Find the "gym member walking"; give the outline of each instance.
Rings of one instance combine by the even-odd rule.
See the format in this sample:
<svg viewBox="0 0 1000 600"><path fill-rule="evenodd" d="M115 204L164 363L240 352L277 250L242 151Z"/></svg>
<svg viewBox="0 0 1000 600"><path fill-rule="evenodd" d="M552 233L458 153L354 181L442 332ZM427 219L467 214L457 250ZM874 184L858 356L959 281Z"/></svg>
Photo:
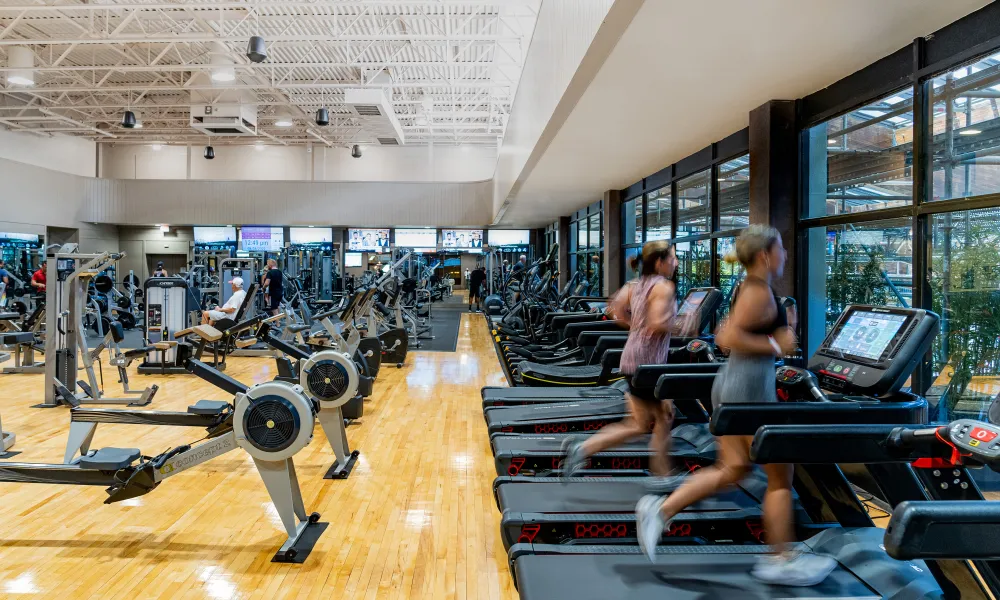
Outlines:
<svg viewBox="0 0 1000 600"><path fill-rule="evenodd" d="M486 275L483 267L477 267L469 277L469 312L473 310L473 303L475 303L477 311L481 310L481 304L484 284L486 280Z"/></svg>
<svg viewBox="0 0 1000 600"><path fill-rule="evenodd" d="M6 301L9 294L7 289L11 282L9 273L6 269L4 260L0 260L0 307L6 306Z"/></svg>
<svg viewBox="0 0 1000 600"><path fill-rule="evenodd" d="M673 414L672 402L668 400L657 400L650 389L633 388L631 381L637 367L646 364L663 364L667 362L672 325L676 312L675 284L668 279L673 276L678 263L674 247L663 241L652 241L643 246L642 255L631 258L631 266L634 271L641 266L641 277L618 292L612 302L611 310L614 317L619 323L631 329L622 354L620 368L629 384L629 391L625 393L630 415L625 421L608 425L595 435L585 438L569 438L564 443L565 458L562 475L570 478L581 469L590 456L644 434L653 426L651 469L657 477L649 482L656 487L675 485L677 480L666 477L670 471L669 452Z"/></svg>
<svg viewBox="0 0 1000 600"><path fill-rule="evenodd" d="M265 291L265 306L271 315L276 315L280 309L281 303L283 300L283 274L277 267L277 263L275 259L268 259L267 264L267 270L263 277L262 286Z"/></svg>
<svg viewBox="0 0 1000 600"><path fill-rule="evenodd" d="M46 290L46 269L47 261L42 260L39 267L32 275L30 284L36 294L45 294Z"/></svg>
<svg viewBox="0 0 1000 600"><path fill-rule="evenodd" d="M719 372L712 391L713 407L728 403L777 403L775 380L775 357L793 353L797 344L794 328L795 314L783 312L771 287L772 280L782 274L786 256L779 233L772 227L753 225L741 233L735 243L735 256L727 255L727 262L739 261L746 269L746 279L740 286L728 319L717 332L716 343L731 350L730 360ZM793 466L788 464L763 464L768 482L763 504L763 522L774 553L752 568L751 575L763 582L791 586L811 586L822 582L836 566L835 561L828 557L791 550L790 545L793 540L792 487ZM639 544L650 559L654 561L657 544L663 531L681 510L740 482L751 471L750 452L752 436L722 436L717 438L718 458L715 465L698 471L668 497L646 496L639 500L636 509Z"/></svg>

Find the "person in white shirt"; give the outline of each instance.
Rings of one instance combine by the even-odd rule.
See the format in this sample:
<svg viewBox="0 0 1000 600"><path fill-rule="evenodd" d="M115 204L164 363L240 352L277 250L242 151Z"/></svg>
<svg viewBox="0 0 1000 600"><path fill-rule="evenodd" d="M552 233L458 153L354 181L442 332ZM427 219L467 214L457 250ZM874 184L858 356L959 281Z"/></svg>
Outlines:
<svg viewBox="0 0 1000 600"><path fill-rule="evenodd" d="M201 324L213 324L223 318L234 318L237 311L242 304L246 294L243 288L244 284L242 277L235 277L229 282L233 293L223 306L216 306L213 310L202 311L202 317Z"/></svg>

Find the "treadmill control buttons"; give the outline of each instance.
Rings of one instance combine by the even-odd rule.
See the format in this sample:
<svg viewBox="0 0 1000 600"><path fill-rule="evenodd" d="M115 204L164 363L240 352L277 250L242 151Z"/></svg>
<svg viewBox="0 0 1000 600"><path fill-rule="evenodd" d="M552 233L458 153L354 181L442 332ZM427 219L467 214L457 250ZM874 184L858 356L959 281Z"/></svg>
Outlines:
<svg viewBox="0 0 1000 600"><path fill-rule="evenodd" d="M970 433L970 437L979 442L991 442L997 437L997 433L980 427L974 427Z"/></svg>

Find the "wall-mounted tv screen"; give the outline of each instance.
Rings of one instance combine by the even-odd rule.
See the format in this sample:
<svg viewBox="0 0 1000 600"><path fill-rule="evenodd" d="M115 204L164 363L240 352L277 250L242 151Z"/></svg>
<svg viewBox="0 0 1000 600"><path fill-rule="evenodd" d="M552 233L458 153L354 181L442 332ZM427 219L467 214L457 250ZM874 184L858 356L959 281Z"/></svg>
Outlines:
<svg viewBox="0 0 1000 600"><path fill-rule="evenodd" d="M244 251L253 252L277 252L282 250L284 246L284 235L282 227L260 226L243 226L240 230L240 240L239 249Z"/></svg>
<svg viewBox="0 0 1000 600"><path fill-rule="evenodd" d="M347 249L353 251L387 252L389 248L389 229L348 229L348 244Z"/></svg>
<svg viewBox="0 0 1000 600"><path fill-rule="evenodd" d="M441 246L447 249L466 250L476 248L481 248L483 244L483 230L467 230L441 229Z"/></svg>
<svg viewBox="0 0 1000 600"><path fill-rule="evenodd" d="M424 248L435 247L437 243L437 233L435 229L412 229L396 228L394 241L396 248Z"/></svg>
<svg viewBox="0 0 1000 600"><path fill-rule="evenodd" d="M290 243L293 245L328 245L332 244L332 229L320 227L291 227L289 231L290 235Z"/></svg>
<svg viewBox="0 0 1000 600"><path fill-rule="evenodd" d="M361 267L363 260L363 256L361 252L345 252L345 267Z"/></svg>
<svg viewBox="0 0 1000 600"><path fill-rule="evenodd" d="M237 241L236 227L230 226L212 227L196 226L193 229L194 240L196 245L227 243L233 243Z"/></svg>
<svg viewBox="0 0 1000 600"><path fill-rule="evenodd" d="M529 244L530 236L529 230L496 230L492 229L487 232L489 246L493 247L512 246L523 246Z"/></svg>

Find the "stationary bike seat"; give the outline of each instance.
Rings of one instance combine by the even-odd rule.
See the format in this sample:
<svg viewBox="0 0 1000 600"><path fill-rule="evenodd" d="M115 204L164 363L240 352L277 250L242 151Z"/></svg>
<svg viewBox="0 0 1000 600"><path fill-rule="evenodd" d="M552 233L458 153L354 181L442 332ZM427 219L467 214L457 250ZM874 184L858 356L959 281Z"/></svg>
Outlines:
<svg viewBox="0 0 1000 600"><path fill-rule="evenodd" d="M205 415L213 415L220 414L226 410L229 406L228 402L223 401L203 400L199 400L194 404L187 407L187 412L194 414Z"/></svg>
<svg viewBox="0 0 1000 600"><path fill-rule="evenodd" d="M93 469L105 471L116 471L130 465L141 456L140 450L133 448L117 448L109 447L91 451L77 459L76 463L81 467L87 469Z"/></svg>

